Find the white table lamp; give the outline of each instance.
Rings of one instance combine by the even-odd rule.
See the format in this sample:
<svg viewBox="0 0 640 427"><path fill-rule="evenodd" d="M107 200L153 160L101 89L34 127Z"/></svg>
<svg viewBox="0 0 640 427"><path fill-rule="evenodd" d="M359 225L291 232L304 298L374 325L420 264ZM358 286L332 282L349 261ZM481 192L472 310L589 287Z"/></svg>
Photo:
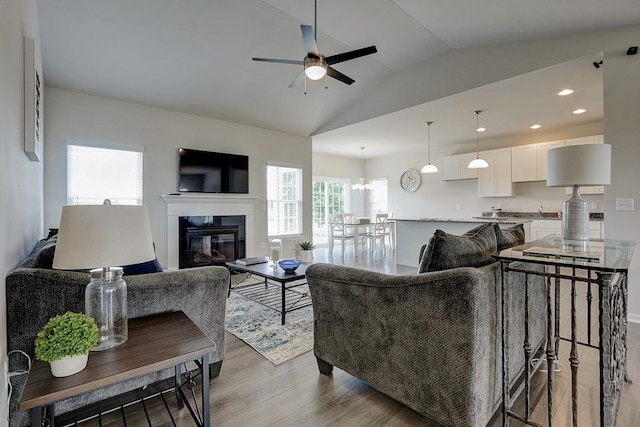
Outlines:
<svg viewBox="0 0 640 427"><path fill-rule="evenodd" d="M62 212L53 264L56 269L70 270L87 269L91 270L91 280L87 286L85 297L85 313L96 320L100 333L100 341L93 351L105 350L119 345L125 342L128 336L127 315L126 283L122 278L122 267L113 267L140 263L153 260L155 256L146 206L119 206L106 204L104 205L88 205L64 206Z"/></svg>
<svg viewBox="0 0 640 427"><path fill-rule="evenodd" d="M611 177L611 146L607 144L588 144L556 148L547 152L547 187L572 187L571 196L563 202L562 231L563 242L573 246L585 247L589 239L589 211L587 202L580 195L579 186L597 186L610 185Z"/></svg>

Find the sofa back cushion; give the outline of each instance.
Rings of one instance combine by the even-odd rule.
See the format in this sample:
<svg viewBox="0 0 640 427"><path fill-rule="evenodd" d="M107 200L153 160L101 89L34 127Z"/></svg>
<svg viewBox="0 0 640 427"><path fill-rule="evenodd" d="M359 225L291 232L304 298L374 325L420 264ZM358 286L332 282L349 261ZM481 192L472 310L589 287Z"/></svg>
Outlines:
<svg viewBox="0 0 640 427"><path fill-rule="evenodd" d="M525 243L525 233L523 224L519 224L509 227L505 228L501 228L497 223L494 223L494 227L498 246L497 250L498 252L515 246L521 245Z"/></svg>
<svg viewBox="0 0 640 427"><path fill-rule="evenodd" d="M497 239L493 224L487 223L470 230L461 236L450 234L440 230L436 230L421 258L418 273L446 270L459 267L480 267L495 262L491 255L497 251Z"/></svg>

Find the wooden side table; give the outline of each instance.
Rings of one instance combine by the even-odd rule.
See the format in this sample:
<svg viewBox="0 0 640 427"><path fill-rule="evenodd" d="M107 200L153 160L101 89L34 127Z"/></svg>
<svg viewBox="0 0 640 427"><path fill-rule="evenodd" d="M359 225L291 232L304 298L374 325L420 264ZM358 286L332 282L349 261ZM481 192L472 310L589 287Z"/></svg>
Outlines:
<svg viewBox="0 0 640 427"><path fill-rule="evenodd" d="M49 364L39 361L33 364L19 404L19 410L31 409L31 425L41 427L42 409L46 408L52 427L55 421L54 406L58 401L108 386L135 377L175 366L176 387L181 382L180 364L201 358L202 366L202 416L199 420L192 411L194 419L199 426L209 427L210 423L209 384L209 354L215 350L216 346L183 312L171 312L129 320L129 339L122 345L110 350L90 353L87 367L82 371L69 377L57 378L51 375Z"/></svg>

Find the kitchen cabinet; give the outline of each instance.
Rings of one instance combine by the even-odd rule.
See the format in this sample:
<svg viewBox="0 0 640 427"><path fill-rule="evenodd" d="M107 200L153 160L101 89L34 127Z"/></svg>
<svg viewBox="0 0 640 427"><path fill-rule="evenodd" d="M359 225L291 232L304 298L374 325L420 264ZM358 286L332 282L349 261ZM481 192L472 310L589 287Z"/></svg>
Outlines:
<svg viewBox="0 0 640 427"><path fill-rule="evenodd" d="M485 151L480 152L480 157L487 161L489 167L478 170L478 188L480 197L504 197L513 196L513 192L511 154L511 148L493 150Z"/></svg>
<svg viewBox="0 0 640 427"><path fill-rule="evenodd" d="M565 140L551 141L515 147L511 147L512 159L512 182L546 181L547 175L547 152L551 149L565 146Z"/></svg>
<svg viewBox="0 0 640 427"><path fill-rule="evenodd" d="M531 224L531 239L535 240L543 238L548 235L552 234L561 235L561 226L562 228L561 220L534 220ZM604 221L589 221L589 237L591 238L604 239Z"/></svg>
<svg viewBox="0 0 640 427"><path fill-rule="evenodd" d="M476 179L478 178L477 169L468 169L468 163L472 160L476 158L476 152L468 153L443 157L442 160L442 180L453 180Z"/></svg>
<svg viewBox="0 0 640 427"><path fill-rule="evenodd" d="M512 160L512 182L519 182L538 181L537 164L537 153L536 144L527 145L511 148Z"/></svg>

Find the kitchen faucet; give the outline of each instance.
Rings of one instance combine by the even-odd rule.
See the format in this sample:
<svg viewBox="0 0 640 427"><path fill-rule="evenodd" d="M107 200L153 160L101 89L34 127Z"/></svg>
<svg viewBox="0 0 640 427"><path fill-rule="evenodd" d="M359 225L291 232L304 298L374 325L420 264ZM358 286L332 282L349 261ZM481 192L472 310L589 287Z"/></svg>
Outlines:
<svg viewBox="0 0 640 427"><path fill-rule="evenodd" d="M544 212L543 207L541 204L538 210L540 216L543 216Z"/></svg>

